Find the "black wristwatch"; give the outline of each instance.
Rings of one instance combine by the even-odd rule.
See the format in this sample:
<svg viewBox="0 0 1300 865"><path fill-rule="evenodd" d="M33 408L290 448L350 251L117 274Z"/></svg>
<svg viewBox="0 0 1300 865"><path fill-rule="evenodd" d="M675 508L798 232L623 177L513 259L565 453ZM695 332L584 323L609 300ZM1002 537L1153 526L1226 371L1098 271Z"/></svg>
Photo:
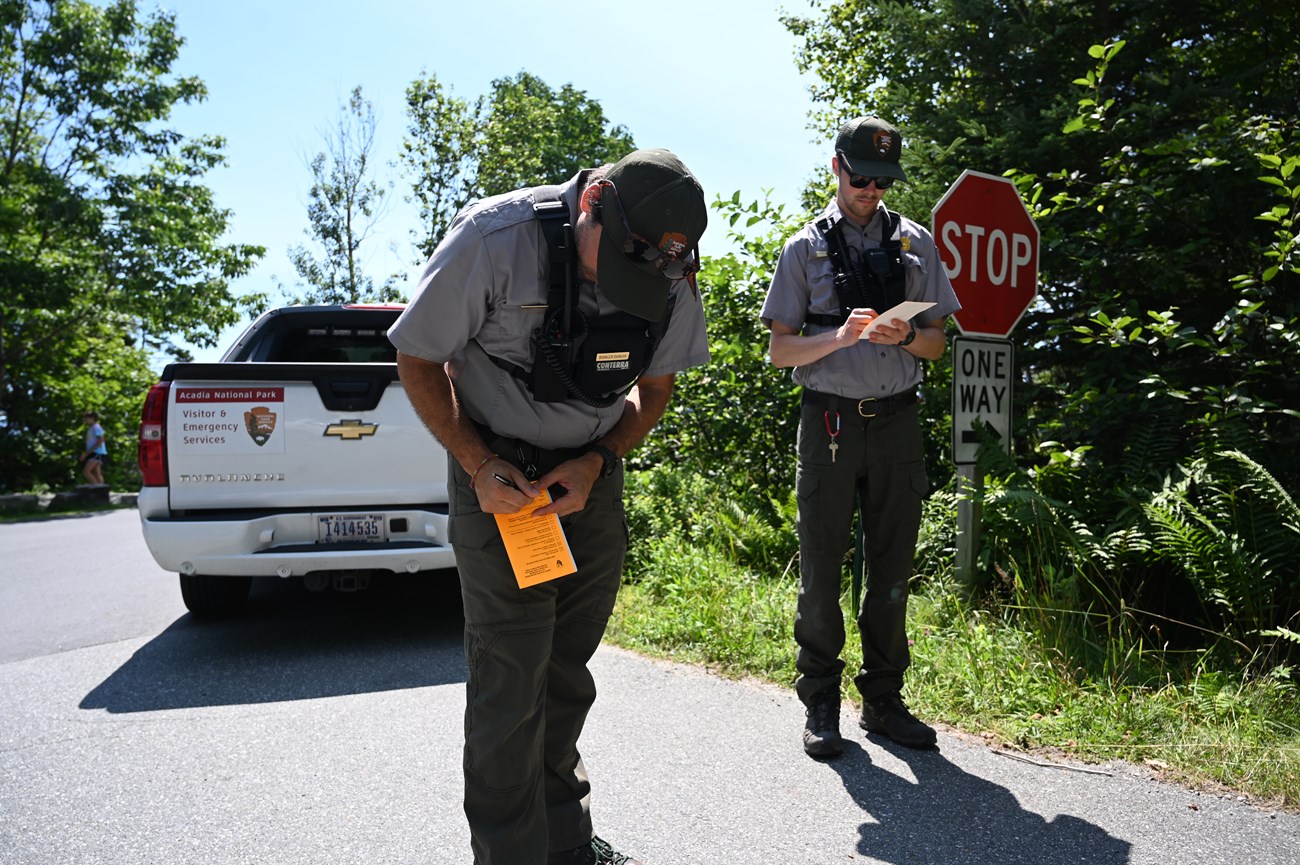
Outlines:
<svg viewBox="0 0 1300 865"><path fill-rule="evenodd" d="M612 475L620 463L620 458L610 449L602 445L596 444L588 445L587 451L597 453L602 458L603 464L601 477L606 478Z"/></svg>
<svg viewBox="0 0 1300 865"><path fill-rule="evenodd" d="M909 323L910 330L908 335L898 344L900 347L910 345L914 340L916 336L916 329L914 324Z"/></svg>

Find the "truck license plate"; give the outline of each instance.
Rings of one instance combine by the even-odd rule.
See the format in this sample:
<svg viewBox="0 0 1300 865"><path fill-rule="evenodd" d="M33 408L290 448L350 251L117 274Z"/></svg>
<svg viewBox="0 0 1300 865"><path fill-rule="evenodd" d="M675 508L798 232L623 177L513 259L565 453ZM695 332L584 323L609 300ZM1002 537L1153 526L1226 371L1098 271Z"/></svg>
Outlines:
<svg viewBox="0 0 1300 865"><path fill-rule="evenodd" d="M385 523L382 515L368 514L332 514L317 516L317 539L319 543L359 542L381 542L386 540Z"/></svg>

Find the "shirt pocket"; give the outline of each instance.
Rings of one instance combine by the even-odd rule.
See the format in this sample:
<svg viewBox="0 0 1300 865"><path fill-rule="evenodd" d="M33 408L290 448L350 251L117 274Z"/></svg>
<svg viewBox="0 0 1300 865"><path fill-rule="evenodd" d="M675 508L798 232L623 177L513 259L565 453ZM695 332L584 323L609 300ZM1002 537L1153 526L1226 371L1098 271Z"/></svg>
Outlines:
<svg viewBox="0 0 1300 865"><path fill-rule="evenodd" d="M533 351L533 332L543 324L547 311L545 300L525 303L502 302L493 307L476 340L484 351L493 357L505 360L526 369L531 368Z"/></svg>
<svg viewBox="0 0 1300 865"><path fill-rule="evenodd" d="M839 299L834 287L834 269L828 256L813 256L807 263L807 274L809 293L809 312L816 314L838 314L841 307Z"/></svg>

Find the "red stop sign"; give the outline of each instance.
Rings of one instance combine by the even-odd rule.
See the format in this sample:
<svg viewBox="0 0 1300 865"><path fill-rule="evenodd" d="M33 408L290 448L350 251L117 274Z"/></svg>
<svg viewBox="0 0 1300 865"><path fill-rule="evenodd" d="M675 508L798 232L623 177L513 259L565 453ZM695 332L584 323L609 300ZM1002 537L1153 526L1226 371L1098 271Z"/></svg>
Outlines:
<svg viewBox="0 0 1300 865"><path fill-rule="evenodd" d="M1039 233L1014 184L1006 178L965 170L936 205L932 213L933 233L942 263L963 308L954 315L962 333L1007 337L1037 295Z"/></svg>

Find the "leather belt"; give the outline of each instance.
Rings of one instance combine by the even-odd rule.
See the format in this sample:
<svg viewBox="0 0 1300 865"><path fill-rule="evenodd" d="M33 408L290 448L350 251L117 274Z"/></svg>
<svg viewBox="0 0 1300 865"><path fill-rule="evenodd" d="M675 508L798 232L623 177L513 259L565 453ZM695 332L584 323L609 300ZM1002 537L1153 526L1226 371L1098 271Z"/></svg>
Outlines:
<svg viewBox="0 0 1300 865"><path fill-rule="evenodd" d="M881 415L891 415L917 402L918 398L915 389L879 398L870 397L857 399L819 392L805 388L802 394L802 402L831 411L839 411L841 406L855 408L860 417L869 418Z"/></svg>

